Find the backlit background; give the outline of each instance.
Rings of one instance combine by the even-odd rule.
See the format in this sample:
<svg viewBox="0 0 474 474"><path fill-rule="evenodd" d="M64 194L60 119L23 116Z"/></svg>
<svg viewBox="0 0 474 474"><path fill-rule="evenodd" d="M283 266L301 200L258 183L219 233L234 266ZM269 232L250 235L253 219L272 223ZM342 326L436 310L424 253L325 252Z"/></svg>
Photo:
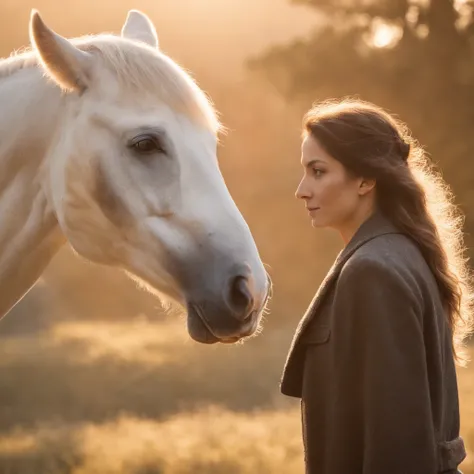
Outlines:
<svg viewBox="0 0 474 474"><path fill-rule="evenodd" d="M241 346L200 346L189 339L182 316L163 313L159 303L120 273L83 262L64 247L32 291L0 323L0 474L294 474L303 472L299 402L279 394L278 385L283 363L295 326L342 244L334 233L312 229L303 207L293 196L300 177L300 128L302 115L315 100L352 95L378 103L404 120L440 167L466 214L467 245L474 250L474 71L472 2L467 1L427 0L181 0L80 0L2 0L0 7L0 55L7 57L12 51L28 45L28 24L31 8L38 9L49 26L65 37L104 32L119 33L129 8L137 8L149 15L157 28L162 49L192 73L213 100L228 131L219 148L220 165L230 191L249 224L274 283L274 293L262 334ZM469 449L474 449L474 370L472 365L459 371L463 434ZM462 467L465 473L474 473L474 462L469 457Z"/></svg>

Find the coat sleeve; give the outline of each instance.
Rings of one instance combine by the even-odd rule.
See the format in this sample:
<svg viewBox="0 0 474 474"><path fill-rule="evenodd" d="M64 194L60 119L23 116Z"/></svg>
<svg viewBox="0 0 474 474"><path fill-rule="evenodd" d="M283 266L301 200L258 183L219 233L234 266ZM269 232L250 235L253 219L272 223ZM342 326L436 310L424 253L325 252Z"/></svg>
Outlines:
<svg viewBox="0 0 474 474"><path fill-rule="evenodd" d="M384 262L368 260L351 266L340 275L334 306L334 360L336 388L344 385L342 378L358 382L352 393L335 393L336 398L351 406L350 412L359 414L355 420L362 425L356 427L363 451L363 474L437 473L436 443L430 403L430 395L424 346L422 302L412 282L400 275L394 267ZM341 432L340 439L345 439Z"/></svg>

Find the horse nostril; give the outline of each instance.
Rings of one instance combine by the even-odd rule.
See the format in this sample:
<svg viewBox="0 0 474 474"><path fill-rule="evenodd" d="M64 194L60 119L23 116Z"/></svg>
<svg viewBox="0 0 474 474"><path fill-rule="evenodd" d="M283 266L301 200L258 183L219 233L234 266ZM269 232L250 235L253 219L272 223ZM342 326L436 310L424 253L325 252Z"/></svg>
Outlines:
<svg viewBox="0 0 474 474"><path fill-rule="evenodd" d="M247 278L239 275L239 276L233 278L230 286L229 301L229 305L233 312L236 318L243 321L244 320L251 315L251 310L254 304L254 299L249 287L249 283Z"/></svg>

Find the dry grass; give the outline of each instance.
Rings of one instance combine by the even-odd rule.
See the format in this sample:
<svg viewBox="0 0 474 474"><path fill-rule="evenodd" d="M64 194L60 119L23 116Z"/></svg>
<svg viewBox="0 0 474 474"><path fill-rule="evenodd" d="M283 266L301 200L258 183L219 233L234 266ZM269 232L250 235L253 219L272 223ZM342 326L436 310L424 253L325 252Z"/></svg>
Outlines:
<svg viewBox="0 0 474 474"><path fill-rule="evenodd" d="M209 408L195 413L184 413L160 422L125 416L104 424L85 424L72 426L42 427L33 431L17 431L0 438L0 457L3 474L50 474L205 474L221 473L250 474L297 473L303 471L300 437L299 416L296 410L268 412L257 412L241 415L219 408Z"/></svg>
<svg viewBox="0 0 474 474"><path fill-rule="evenodd" d="M303 473L299 404L278 394L278 379L291 329L264 333L250 343L239 347L203 347L190 343L182 321L171 321L155 324L140 318L131 321L111 324L66 322L57 324L42 334L4 337L1 342L0 377L0 474L230 474ZM462 432L470 452L474 451L474 364L458 371L462 414ZM474 464L469 457L462 467L464 474L474 474Z"/></svg>
<svg viewBox="0 0 474 474"><path fill-rule="evenodd" d="M149 323L146 317L139 317L131 321L114 323L104 322L91 323L87 322L76 322L58 323L51 329L51 337L47 339L51 345L64 346L75 344L83 349L75 354L75 361L82 364L91 364L104 357L113 357L122 361L142 363L148 365L158 365L174 362L180 358L180 351L172 350L178 346L182 346L191 341L185 332L183 325L173 322L162 323L158 326Z"/></svg>
<svg viewBox="0 0 474 474"><path fill-rule="evenodd" d="M124 415L105 423L47 424L31 430L16 429L0 437L0 465L2 474L217 474L271 474L280 473L295 474L303 472L299 409L295 408L283 410L257 410L244 414L239 414L220 407L207 407L206 409L182 413L169 417L161 422ZM471 400L474 380L469 371L460 374L460 384L463 402L463 433L468 443L472 445L474 438L474 409ZM470 459L461 466L465 474L473 474L473 464Z"/></svg>

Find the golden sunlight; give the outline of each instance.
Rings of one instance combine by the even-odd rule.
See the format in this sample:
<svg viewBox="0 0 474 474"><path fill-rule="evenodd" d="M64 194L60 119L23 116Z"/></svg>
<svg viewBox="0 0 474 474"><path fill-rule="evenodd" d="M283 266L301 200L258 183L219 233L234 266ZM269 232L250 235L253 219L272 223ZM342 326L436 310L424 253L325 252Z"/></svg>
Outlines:
<svg viewBox="0 0 474 474"><path fill-rule="evenodd" d="M372 37L372 42L374 47L378 48L382 48L391 47L395 45L401 38L401 30L398 26L385 23L380 23L375 25Z"/></svg>
<svg viewBox="0 0 474 474"><path fill-rule="evenodd" d="M454 0L454 7L457 9L467 5L468 4L468 0Z"/></svg>
<svg viewBox="0 0 474 474"><path fill-rule="evenodd" d="M180 346L180 352L185 348L185 344L190 340L185 328L185 324L180 320L157 323L149 323L146 318L138 318L134 321L113 323L107 322L66 322L55 325L50 334L50 343L58 345L76 343L80 349L77 355L77 362L91 363L103 357L114 357L125 361L156 365L171 361L176 356L178 351L171 351L170 347Z"/></svg>
<svg viewBox="0 0 474 474"><path fill-rule="evenodd" d="M297 408L271 411L256 411L246 414L238 414L222 408L212 406L196 412L181 412L162 421L148 420L126 415L102 424L85 423L38 426L32 430L18 429L0 436L0 452L14 457L17 453L25 453L24 472L37 472L36 466L45 464L44 459L55 459L58 464L67 468L70 474L126 474L142 472L160 472L186 474L201 472L212 474L227 472L243 474L283 472L293 473L301 472L303 455L299 435L299 417ZM11 472L7 459L2 467Z"/></svg>

